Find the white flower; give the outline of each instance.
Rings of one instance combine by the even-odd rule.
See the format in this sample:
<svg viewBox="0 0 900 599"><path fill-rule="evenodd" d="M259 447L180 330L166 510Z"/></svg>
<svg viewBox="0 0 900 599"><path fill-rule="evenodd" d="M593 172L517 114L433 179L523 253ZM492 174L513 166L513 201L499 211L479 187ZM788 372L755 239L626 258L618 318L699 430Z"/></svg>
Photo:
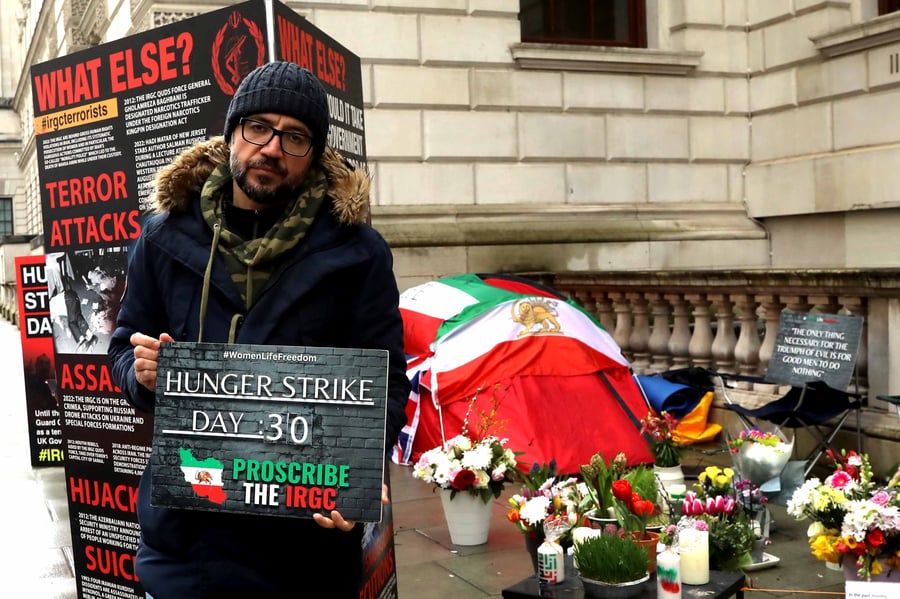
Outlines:
<svg viewBox="0 0 900 599"><path fill-rule="evenodd" d="M472 444L470 439L464 435L458 435L447 442L452 447L464 452L472 448Z"/></svg>
<svg viewBox="0 0 900 599"><path fill-rule="evenodd" d="M468 489L456 489L470 492L483 497L486 490L495 496L499 493L505 483L511 480L511 472L517 468L515 453L509 450L498 450L505 441L493 436L482 439L476 443L464 435L457 435L439 446L423 452L413 469L413 476L428 483L432 483L444 489L449 489L454 482L458 483L457 477L461 470L470 470L474 475L474 481Z"/></svg>
<svg viewBox="0 0 900 599"><path fill-rule="evenodd" d="M532 526L543 522L546 517L548 509L550 505L550 499L543 496L537 496L527 501L521 509L519 513L520 518Z"/></svg>
<svg viewBox="0 0 900 599"><path fill-rule="evenodd" d="M842 536L849 537L859 540L865 539L866 533L871 530L878 528L888 531L896 531L898 523L900 523L900 508L893 506L882 506L870 500L853 500L847 502L847 512L844 519L841 532Z"/></svg>
<svg viewBox="0 0 900 599"><path fill-rule="evenodd" d="M811 523L807 530L807 534L810 539L824 533L825 529L824 525L820 521L815 521Z"/></svg>
<svg viewBox="0 0 900 599"><path fill-rule="evenodd" d="M461 462L463 467L473 470L487 470L490 466L492 455L492 451L490 446L482 445L477 445L464 453Z"/></svg>
<svg viewBox="0 0 900 599"><path fill-rule="evenodd" d="M811 478L806 481L799 487L793 493L787 504L787 513L795 518L800 519L806 517L805 511L811 509L818 489L821 484L819 478Z"/></svg>

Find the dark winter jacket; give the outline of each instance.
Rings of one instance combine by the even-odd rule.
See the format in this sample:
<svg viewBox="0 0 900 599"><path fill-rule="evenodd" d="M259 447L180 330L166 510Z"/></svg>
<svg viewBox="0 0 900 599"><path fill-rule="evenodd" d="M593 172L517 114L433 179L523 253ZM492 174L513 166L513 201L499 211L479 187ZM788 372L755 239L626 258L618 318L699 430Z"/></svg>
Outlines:
<svg viewBox="0 0 900 599"><path fill-rule="evenodd" d="M381 236L365 223L368 203L368 178L328 149L320 162L328 177L328 196L300 243L271 274L275 277L248 310L219 255L215 257L210 275L202 342L227 342L234 315L238 315L235 343L388 349L390 358L386 443L391 447L405 421L404 409L409 389L402 343L402 325L390 250ZM142 536L135 569L145 589L157 599L244 597L308 597L312 588L336 589L320 596L341 597L354 594L335 591L341 585L350 588L359 581L361 523L350 533L321 528L311 520L150 507L149 464L139 484L138 513ZM213 168L228 161L228 147L220 137L188 149L157 178L156 214L145 222L143 232L130 251L126 290L109 350L114 381L137 410L153 411L154 394L136 382L130 337L135 331L156 337L167 331L178 341L199 341L202 293L213 233L199 211L199 192Z"/></svg>

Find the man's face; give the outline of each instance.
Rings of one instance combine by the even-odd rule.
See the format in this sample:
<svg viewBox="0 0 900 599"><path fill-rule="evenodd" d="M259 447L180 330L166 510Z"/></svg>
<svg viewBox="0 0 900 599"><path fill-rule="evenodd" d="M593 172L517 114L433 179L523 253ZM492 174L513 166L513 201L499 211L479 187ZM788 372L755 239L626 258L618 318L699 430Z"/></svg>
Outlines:
<svg viewBox="0 0 900 599"><path fill-rule="evenodd" d="M234 205L240 208L251 209L263 209L268 206L281 205L295 198L313 160L313 149L301 157L285 153L282 148L280 135L275 134L265 145L255 145L244 138L242 125L238 124L231 136L230 166L234 182ZM303 133L311 137L312 133L307 126L295 118L273 113L263 113L247 116L249 118L282 131Z"/></svg>

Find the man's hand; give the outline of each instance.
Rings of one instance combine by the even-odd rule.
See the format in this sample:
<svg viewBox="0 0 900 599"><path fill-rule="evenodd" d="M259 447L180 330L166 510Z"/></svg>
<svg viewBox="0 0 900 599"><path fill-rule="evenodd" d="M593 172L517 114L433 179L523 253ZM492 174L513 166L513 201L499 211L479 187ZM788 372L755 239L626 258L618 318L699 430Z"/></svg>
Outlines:
<svg viewBox="0 0 900 599"><path fill-rule="evenodd" d="M134 366L136 381L149 390L155 392L156 388L158 361L158 353L161 342L175 342L173 338L167 333L162 333L158 339L139 333L135 333L129 338L134 350L135 361Z"/></svg>
<svg viewBox="0 0 900 599"><path fill-rule="evenodd" d="M318 513L313 515L314 521L320 526L324 528L336 528L345 532L352 530L355 525L354 521L345 520L338 510L333 510L330 518ZM387 484L383 484L381 502L386 506L389 502L389 497Z"/></svg>

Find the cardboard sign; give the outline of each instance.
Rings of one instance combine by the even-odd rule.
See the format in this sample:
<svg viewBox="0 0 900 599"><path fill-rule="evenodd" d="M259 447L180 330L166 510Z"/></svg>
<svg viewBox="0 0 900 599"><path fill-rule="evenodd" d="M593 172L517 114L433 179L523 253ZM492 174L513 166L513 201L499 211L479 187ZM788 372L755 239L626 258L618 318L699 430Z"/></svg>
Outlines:
<svg viewBox="0 0 900 599"><path fill-rule="evenodd" d="M363 522L379 522L382 515L381 493L384 463L388 352L381 350L178 342L163 345L160 349L152 453L152 505L169 507L310 518L314 514L338 510L345 518Z"/></svg>
<svg viewBox="0 0 900 599"><path fill-rule="evenodd" d="M784 310L781 314L775 347L765 376L769 381L794 385L819 380L838 390L847 390L854 370L863 324L863 316L805 313Z"/></svg>

